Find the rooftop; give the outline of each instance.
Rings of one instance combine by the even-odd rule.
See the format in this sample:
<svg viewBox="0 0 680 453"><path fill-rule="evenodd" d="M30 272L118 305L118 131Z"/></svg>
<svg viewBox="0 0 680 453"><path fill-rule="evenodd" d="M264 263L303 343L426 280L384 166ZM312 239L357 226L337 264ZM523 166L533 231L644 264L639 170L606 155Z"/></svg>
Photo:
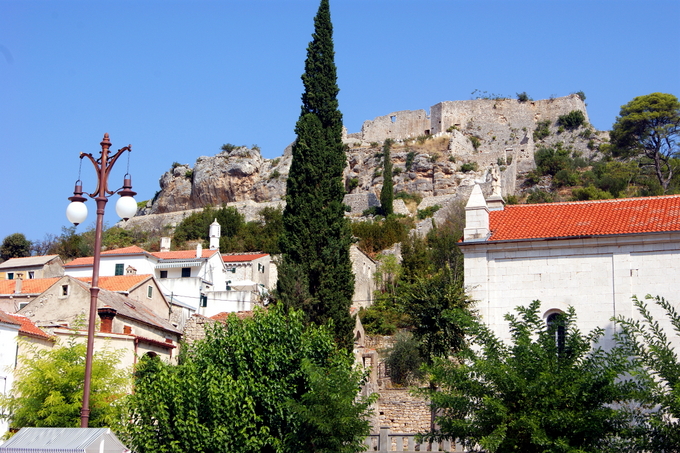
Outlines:
<svg viewBox="0 0 680 453"><path fill-rule="evenodd" d="M507 206L502 210L489 212L489 227L492 234L487 241L519 240L524 239L558 238L680 231L680 195L558 203Z"/></svg>
<svg viewBox="0 0 680 453"><path fill-rule="evenodd" d="M257 253L255 254L238 254L222 255L222 258L225 263L230 262L247 262L252 261L269 255L265 253Z"/></svg>
<svg viewBox="0 0 680 453"><path fill-rule="evenodd" d="M43 256L34 256L18 258L12 258L0 264L0 270L17 268L22 267L41 266L46 264L53 260L58 258L58 255L45 255Z"/></svg>

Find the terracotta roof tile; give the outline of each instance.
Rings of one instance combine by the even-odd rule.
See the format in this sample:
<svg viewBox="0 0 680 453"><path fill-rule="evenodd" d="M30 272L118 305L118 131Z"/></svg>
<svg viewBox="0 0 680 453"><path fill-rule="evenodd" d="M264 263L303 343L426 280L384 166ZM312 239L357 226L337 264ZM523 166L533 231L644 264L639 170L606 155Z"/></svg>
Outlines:
<svg viewBox="0 0 680 453"><path fill-rule="evenodd" d="M225 321L229 316L234 315L239 319L244 320L242 319L250 318L254 316L254 311L240 311L238 312L222 312L217 314L210 317L210 319L217 321Z"/></svg>
<svg viewBox="0 0 680 453"><path fill-rule="evenodd" d="M6 314L11 318L20 325L19 333L25 335L46 339L52 338L48 334L39 328L28 318L24 316L15 314Z"/></svg>
<svg viewBox="0 0 680 453"><path fill-rule="evenodd" d="M53 277L55 278L32 279L22 279L21 294L40 294L46 290L60 279L62 277ZM14 294L16 289L16 279L12 280L0 280L0 294Z"/></svg>
<svg viewBox="0 0 680 453"><path fill-rule="evenodd" d="M147 255L151 256L152 254L141 248L137 246L130 246L128 247L102 251L100 255ZM80 257L82 258L77 258L64 265L64 267L92 266L94 257Z"/></svg>
<svg viewBox="0 0 680 453"><path fill-rule="evenodd" d="M150 274L140 274L138 275L106 276L100 276L98 282L99 287L106 290L118 292L121 291L128 291L152 277ZM78 280L85 282L89 285L93 277L89 277L78 277Z"/></svg>
<svg viewBox="0 0 680 453"><path fill-rule="evenodd" d="M269 255L265 253L260 253L258 254L243 254L223 255L222 258L224 262L246 262L255 260L263 257Z"/></svg>
<svg viewBox="0 0 680 453"><path fill-rule="evenodd" d="M526 205L515 205L507 206L502 210L489 212L489 218L491 234L489 241L511 240L541 238L552 238L643 233L656 232L680 231L680 195L591 201Z"/></svg>
<svg viewBox="0 0 680 453"><path fill-rule="evenodd" d="M167 252L155 252L151 254L160 259L166 260L171 259L196 259L196 249L192 250L171 251ZM216 250L203 249L202 252L202 258L209 258L214 254L219 252Z"/></svg>

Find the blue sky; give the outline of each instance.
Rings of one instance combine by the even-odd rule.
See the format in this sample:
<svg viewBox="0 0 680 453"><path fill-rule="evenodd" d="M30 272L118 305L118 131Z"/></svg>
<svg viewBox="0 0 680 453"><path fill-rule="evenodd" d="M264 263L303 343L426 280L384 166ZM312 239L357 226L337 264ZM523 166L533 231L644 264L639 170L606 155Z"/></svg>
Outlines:
<svg viewBox="0 0 680 453"><path fill-rule="evenodd" d="M48 234L58 235L67 223L64 213L78 174L80 152L98 153L104 132L109 132L115 150L131 143L130 172L138 201L152 198L159 188L158 179L175 162L193 164L199 156L218 154L222 144L259 145L265 158L277 158L294 138L294 128L299 112L305 54L319 0L69 1L0 0L0 154L2 158L0 239L17 231L36 241ZM680 1L570 0L515 1L511 0L331 0L341 109L348 132L359 132L363 121L400 110L428 109L437 102L470 99L474 89L509 96L525 91L536 100L585 91L591 123L599 130L609 130L623 104L637 96L659 91L680 96L680 53L677 49L677 26L680 15ZM84 160L81 177L86 191L94 190L95 176L92 166ZM112 188L121 187L127 163L118 162L109 181ZM111 226L116 220L113 200L107 207L106 221ZM94 224L94 202L88 201L90 216L80 231Z"/></svg>

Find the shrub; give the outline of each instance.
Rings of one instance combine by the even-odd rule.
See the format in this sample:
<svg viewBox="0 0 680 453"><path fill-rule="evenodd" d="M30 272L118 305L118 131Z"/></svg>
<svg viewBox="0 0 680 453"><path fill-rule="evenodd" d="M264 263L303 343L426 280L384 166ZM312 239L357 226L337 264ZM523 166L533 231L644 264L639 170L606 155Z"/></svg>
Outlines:
<svg viewBox="0 0 680 453"><path fill-rule="evenodd" d="M189 179L192 179L193 175L193 171L194 170L190 169L185 172L185 177Z"/></svg>
<svg viewBox="0 0 680 453"><path fill-rule="evenodd" d="M535 170L533 170L526 174L526 180L530 185L534 185L539 183L541 179L541 175Z"/></svg>
<svg viewBox="0 0 680 453"><path fill-rule="evenodd" d="M577 188L572 191L572 196L573 200L579 201L592 200L609 199L614 198L611 193L602 190L592 185L582 188Z"/></svg>
<svg viewBox="0 0 680 453"><path fill-rule="evenodd" d="M418 219L421 220L431 217L442 207L436 203L435 205L425 208L421 210L418 210L417 215Z"/></svg>
<svg viewBox="0 0 680 453"><path fill-rule="evenodd" d="M226 152L229 153L234 150L238 148L239 148L239 146L231 144L232 143L227 143L223 145L222 145L221 149Z"/></svg>
<svg viewBox="0 0 680 453"><path fill-rule="evenodd" d="M549 192L538 189L534 189L529 195L527 199L527 203L534 204L546 203L550 203L554 201L553 195Z"/></svg>
<svg viewBox="0 0 680 453"><path fill-rule="evenodd" d="M470 136L469 139L472 144L472 145L476 152L477 151L481 144L481 142L479 138L475 136Z"/></svg>
<svg viewBox="0 0 680 453"><path fill-rule="evenodd" d="M387 350L387 356L385 361L391 380L393 384L408 386L416 383L423 378L423 374L420 367L423 362L422 358L420 357L419 344L410 332L399 332L395 338L396 342L392 347Z"/></svg>
<svg viewBox="0 0 680 453"><path fill-rule="evenodd" d="M415 202L416 205L421 203L420 202L422 201L422 197L420 194L416 193L400 192L395 193L395 198L404 200L405 202L410 200L414 202Z"/></svg>
<svg viewBox="0 0 680 453"><path fill-rule="evenodd" d="M405 167L407 171L410 171L412 167L413 163L416 153L413 151L409 151L407 154L405 163Z"/></svg>
<svg viewBox="0 0 680 453"><path fill-rule="evenodd" d="M377 142L371 142L370 145L371 148L379 148L380 146L381 145Z"/></svg>
<svg viewBox="0 0 680 453"><path fill-rule="evenodd" d="M568 169L572 167L572 162L569 154L569 150L563 148L560 142L554 148L550 147L542 147L536 152L534 156L537 168L536 171L541 175L554 175L559 171L563 169Z"/></svg>
<svg viewBox="0 0 680 453"><path fill-rule="evenodd" d="M358 187L359 183L359 181L357 177L348 179L347 184L347 191L350 192L357 187Z"/></svg>
<svg viewBox="0 0 680 453"><path fill-rule="evenodd" d="M381 169L376 169L374 172L373 177L374 179L377 178L381 177L383 172L382 171Z"/></svg>
<svg viewBox="0 0 680 453"><path fill-rule="evenodd" d="M416 138L416 142L421 145L425 143L425 141L432 139L432 136L430 135L421 135Z"/></svg>
<svg viewBox="0 0 680 453"><path fill-rule="evenodd" d="M519 203L518 199L516 195L507 195L505 200L507 205L515 205Z"/></svg>
<svg viewBox="0 0 680 453"><path fill-rule="evenodd" d="M533 137L534 141L539 141L549 136L550 134L550 130L549 128L551 124L550 120L539 121L536 128L533 133Z"/></svg>
<svg viewBox="0 0 680 453"><path fill-rule="evenodd" d="M449 133L454 131L455 130L459 130L457 126L455 125L451 125L453 126L448 127L446 131L449 132Z"/></svg>
<svg viewBox="0 0 680 453"><path fill-rule="evenodd" d="M517 99L520 103L521 102L533 101L533 99L525 92L521 92L523 93L517 93Z"/></svg>
<svg viewBox="0 0 680 453"><path fill-rule="evenodd" d="M584 101L586 100L586 96L584 92L582 91L576 91L578 92L573 93L578 95L582 101Z"/></svg>
<svg viewBox="0 0 680 453"><path fill-rule="evenodd" d="M583 112L579 110L574 110L569 113L558 117L558 124L566 128L567 129L572 130L577 128L584 124L585 120L585 116Z"/></svg>
<svg viewBox="0 0 680 453"><path fill-rule="evenodd" d="M280 158L276 158L274 159L273 159L271 164L273 168L279 164L280 160Z"/></svg>
<svg viewBox="0 0 680 453"><path fill-rule="evenodd" d="M478 169L478 164L475 162L469 162L461 165L460 170L462 172L477 171Z"/></svg>
<svg viewBox="0 0 680 453"><path fill-rule="evenodd" d="M579 174L569 169L562 169L555 174L553 178L553 184L558 187L569 186L569 187L577 185L579 182Z"/></svg>
<svg viewBox="0 0 680 453"><path fill-rule="evenodd" d="M437 153L433 153L430 157L429 160L431 163L435 163L440 157L441 156Z"/></svg>
<svg viewBox="0 0 680 453"><path fill-rule="evenodd" d="M399 167L394 167L392 173L394 176L401 174L403 170Z"/></svg>
<svg viewBox="0 0 680 453"><path fill-rule="evenodd" d="M270 179L276 179L280 177L280 171L279 173L278 169L276 169L271 172L269 180Z"/></svg>
<svg viewBox="0 0 680 453"><path fill-rule="evenodd" d="M397 242L401 242L406 239L408 232L412 225L412 219L398 218L393 215L391 215L382 220L370 220L351 223L352 233L355 237L359 238L358 247L365 252L371 255L388 248ZM379 213L378 207L372 207L363 212L372 210L372 212Z"/></svg>
<svg viewBox="0 0 680 453"><path fill-rule="evenodd" d="M173 162L172 164L172 168L173 170L178 167L182 165L181 164L177 162Z"/></svg>

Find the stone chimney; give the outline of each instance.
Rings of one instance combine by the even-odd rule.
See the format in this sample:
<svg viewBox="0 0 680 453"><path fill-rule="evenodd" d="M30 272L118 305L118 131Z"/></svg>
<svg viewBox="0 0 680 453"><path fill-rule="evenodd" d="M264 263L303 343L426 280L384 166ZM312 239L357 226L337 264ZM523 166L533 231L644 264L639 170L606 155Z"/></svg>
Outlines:
<svg viewBox="0 0 680 453"><path fill-rule="evenodd" d="M219 250L219 243L221 235L221 225L217 222L216 217L214 221L210 226L209 233L210 246L210 250Z"/></svg>
<svg viewBox="0 0 680 453"><path fill-rule="evenodd" d="M23 274L24 273L18 273L16 278L15 281L15 288L14 293L17 294L21 294L22 290Z"/></svg>
<svg viewBox="0 0 680 453"><path fill-rule="evenodd" d="M466 222L463 237L463 242L483 241L487 239L490 233L489 226L489 211L480 186L476 183L465 208L466 216Z"/></svg>
<svg viewBox="0 0 680 453"><path fill-rule="evenodd" d="M101 319L100 332L105 333L112 333L113 320L117 314L117 310L109 306L105 306L98 309L98 314Z"/></svg>
<svg viewBox="0 0 680 453"><path fill-rule="evenodd" d="M196 252L196 258L201 258L202 256L202 246L200 243L197 245Z"/></svg>
<svg viewBox="0 0 680 453"><path fill-rule="evenodd" d="M170 250L171 242L171 238L169 237L161 237L160 250L162 252L169 252Z"/></svg>

